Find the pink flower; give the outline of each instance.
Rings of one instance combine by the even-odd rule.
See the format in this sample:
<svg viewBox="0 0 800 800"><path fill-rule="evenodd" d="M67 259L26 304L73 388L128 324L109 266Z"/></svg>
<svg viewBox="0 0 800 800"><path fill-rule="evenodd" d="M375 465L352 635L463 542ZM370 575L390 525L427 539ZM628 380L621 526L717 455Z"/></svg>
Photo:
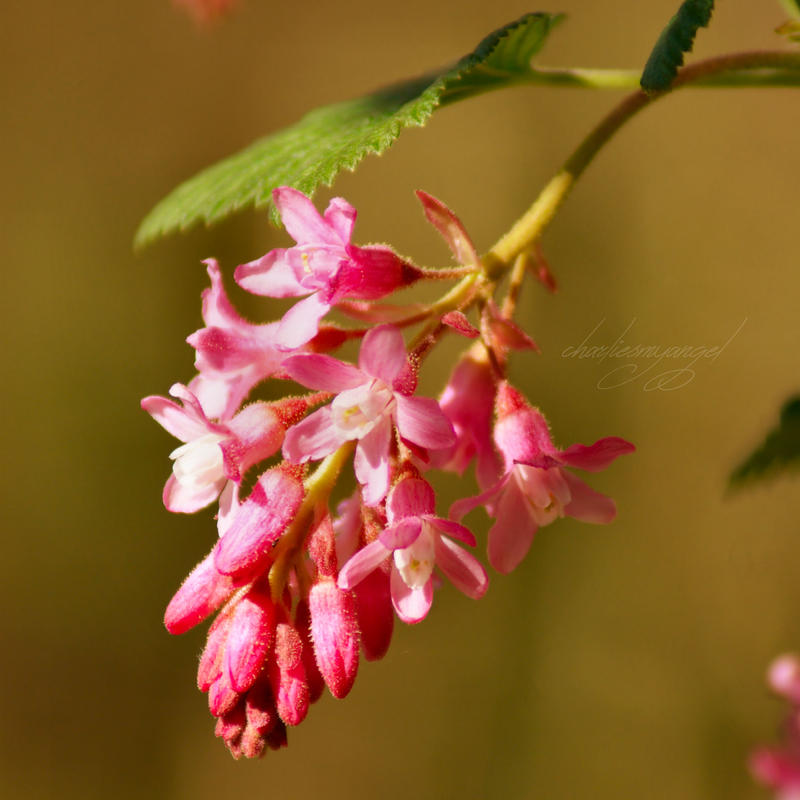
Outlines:
<svg viewBox="0 0 800 800"><path fill-rule="evenodd" d="M783 741L777 746L760 748L753 752L749 759L750 771L757 780L774 791L776 800L800 800L800 659L794 655L783 655L775 660L770 666L768 673L768 682L773 691L789 701L790 707L782 729Z"/></svg>
<svg viewBox="0 0 800 800"><path fill-rule="evenodd" d="M480 487L485 488L497 481L500 465L492 440L492 422L497 382L483 346L479 344L469 349L458 362L439 400L443 412L453 425L456 436L456 443L446 450L435 453L432 459L434 466L462 474L473 458L477 458L476 473Z"/></svg>
<svg viewBox="0 0 800 800"><path fill-rule="evenodd" d="M376 570L393 553L393 561L390 580L392 601L398 617L406 623L417 623L426 616L433 602L433 567L438 566L457 588L471 598L481 598L488 586L488 578L482 565L469 553L453 543L448 536L472 546L476 543L471 531L458 523L435 516L435 498L433 490L427 482L418 478L405 478L393 488L387 500L388 525L377 539L360 550L347 562L339 573L338 584L343 590L354 587Z"/></svg>
<svg viewBox="0 0 800 800"><path fill-rule="evenodd" d="M602 524L610 523L617 513L613 500L596 492L562 467L574 467L592 471L602 470L619 456L634 451L634 446L625 440L615 437L604 438L589 446L576 444L560 452L553 444L546 421L539 411L528 404L519 392L504 381L499 388L497 398L498 419L494 432L494 440L505 460L505 472L497 483L482 494L456 502L451 509L450 516L457 520L477 506L484 505L496 521L489 533L488 556L491 564L498 572L507 573L516 568L526 554L538 528L566 515L583 521Z"/></svg>
<svg viewBox="0 0 800 800"><path fill-rule="evenodd" d="M188 337L187 341L196 351L195 367L200 374L188 385L210 417L225 420L232 416L255 385L276 373L287 353L275 347L279 322L260 325L252 324L240 316L233 307L225 292L219 267L215 259L209 259L205 262L212 286L202 292L202 313L205 326Z"/></svg>
<svg viewBox="0 0 800 800"><path fill-rule="evenodd" d="M237 0L173 0L174 5L184 8L195 20L199 24L203 25L215 22L226 14L237 4Z"/></svg>
<svg viewBox="0 0 800 800"><path fill-rule="evenodd" d="M281 445L286 424L280 413L269 403L255 403L246 407L226 424L211 422L194 394L182 384L173 384L169 393L183 402L181 406L171 400L157 396L148 396L141 401L141 407L169 432L184 443L169 455L174 460L173 471L164 488L163 499L167 509L174 512L192 513L208 505L220 495L227 481L240 482L245 471L251 466L275 453Z"/></svg>
<svg viewBox="0 0 800 800"><path fill-rule="evenodd" d="M420 270L405 262L386 246L358 247L350 243L356 216L356 210L340 197L332 199L322 217L307 196L295 189L285 186L273 190L273 200L280 213L285 228L298 244L293 248L272 250L260 259L238 266L235 275L237 282L245 289L256 294L274 297L289 297L308 296L293 306L281 320L276 339L277 345L285 349L296 348L314 338L321 318L342 298L376 299L413 282L421 276Z"/></svg>
<svg viewBox="0 0 800 800"><path fill-rule="evenodd" d="M285 459L297 463L321 459L348 441L358 440L354 463L356 477L362 485L364 503L375 506L384 497L389 485L389 458L394 424L402 438L421 448L438 449L451 446L455 439L452 427L435 400L423 397L412 397L414 381L410 381L404 344L400 331L391 325L375 327L364 336L357 368L326 355L304 354L292 356L284 362L284 370L302 385L338 393L331 404L320 409L287 431L283 449Z"/></svg>

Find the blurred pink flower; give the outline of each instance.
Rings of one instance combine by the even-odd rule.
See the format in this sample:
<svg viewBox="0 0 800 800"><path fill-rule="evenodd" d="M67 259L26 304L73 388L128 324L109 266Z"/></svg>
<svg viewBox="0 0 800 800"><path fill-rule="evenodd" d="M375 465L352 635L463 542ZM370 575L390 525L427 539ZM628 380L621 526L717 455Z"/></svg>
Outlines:
<svg viewBox="0 0 800 800"><path fill-rule="evenodd" d="M173 0L174 5L187 11L195 20L199 24L207 24L215 22L233 9L238 4L238 0Z"/></svg>
<svg viewBox="0 0 800 800"><path fill-rule="evenodd" d="M782 728L782 742L776 746L759 748L750 755L749 762L750 771L757 780L775 792L775 800L800 800L800 658L792 653L776 658L769 667L767 679L770 687L774 692L789 701L790 707Z"/></svg>

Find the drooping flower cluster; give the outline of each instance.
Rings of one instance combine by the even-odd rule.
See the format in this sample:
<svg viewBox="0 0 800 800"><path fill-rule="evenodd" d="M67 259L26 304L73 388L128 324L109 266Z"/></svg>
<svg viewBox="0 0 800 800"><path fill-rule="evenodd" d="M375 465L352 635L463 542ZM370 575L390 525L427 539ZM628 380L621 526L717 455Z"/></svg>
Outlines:
<svg viewBox="0 0 800 800"><path fill-rule="evenodd" d="M775 800L800 800L800 658L792 654L781 656L774 660L768 670L767 680L771 690L790 704L784 720L780 745L759 748L751 754L749 763L751 772L756 779L774 792Z"/></svg>
<svg viewBox="0 0 800 800"><path fill-rule="evenodd" d="M334 697L345 697L354 683L360 658L380 659L390 646L395 614L404 623L418 623L429 613L440 574L470 598L480 598L488 588L487 572L471 551L477 539L459 520L479 505L496 519L488 538L488 560L499 572L511 572L527 553L536 530L564 515L604 524L616 515L613 501L593 491L568 469L599 470L634 447L618 438L558 450L552 442L545 420L504 377L509 350L536 347L531 339L491 297L496 288L458 218L435 198L419 192L427 218L444 238L461 266L447 270L421 270L384 245L357 246L351 243L356 210L337 197L321 216L307 197L286 186L274 192L275 203L295 244L238 267L234 276L242 288L265 297L301 297L278 321L256 325L241 318L227 298L217 262L206 262L212 286L203 293L203 327L187 339L196 352L196 375L188 385L174 384L171 398L145 397L141 406L182 443L171 455L174 467L164 489L164 503L170 511L191 513L218 501L216 542L168 604L164 622L171 633L180 634L216 613L198 668L198 682L217 721L216 731L234 756L254 757L287 744L287 726L299 725L326 685ZM425 356L447 329L474 340L457 364L439 399L417 395L418 373ZM474 460L481 493L454 503L449 518L438 513L431 477L437 469L463 473ZM378 300L421 279L462 279L444 300L424 307L381 304ZM255 388L266 380L288 381L314 391L273 401L247 401ZM357 488L331 513L331 496L340 473L351 460ZM351 338L362 339L356 365L327 354ZM343 328L325 320L332 309L372 324L366 329ZM407 344L402 331L422 322L422 330ZM473 306L479 309L477 328L465 316Z"/></svg>

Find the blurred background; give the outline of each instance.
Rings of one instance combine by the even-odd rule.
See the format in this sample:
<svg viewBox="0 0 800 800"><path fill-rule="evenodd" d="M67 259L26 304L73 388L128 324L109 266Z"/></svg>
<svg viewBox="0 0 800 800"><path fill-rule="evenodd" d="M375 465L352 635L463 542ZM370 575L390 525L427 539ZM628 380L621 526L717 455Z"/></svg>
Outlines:
<svg viewBox="0 0 800 800"><path fill-rule="evenodd" d="M193 677L204 629L173 639L161 627L164 604L216 537L211 514L170 516L159 501L174 441L139 408L139 399L192 376L192 351L182 340L199 326L204 257L217 256L229 279L235 266L289 240L260 213L246 212L211 230L195 230L133 254L131 237L144 214L180 180L308 111L455 60L492 30L532 9L524 0L295 3L242 0L238 13L214 29L201 30L167 1L68 3L5 3L0 14L2 290L4 461L0 504L6 560L0 633L0 794L26 798L188 798L247 797L518 798L759 798L744 765L749 748L774 737L783 707L764 690L763 670L777 652L800 647L797 481L787 478L735 494L725 493L726 475L776 421L780 403L800 385L796 204L798 107L796 90L687 90L658 104L628 125L592 166L544 238L545 249L561 288L556 296L526 285L521 311L544 354L518 354L511 374L548 416L560 445L617 434L635 442L639 451L589 481L618 500L619 520L605 528L563 520L540 532L526 561L511 577L494 576L488 595L476 604L450 588L439 593L428 621L414 628L399 626L385 661L363 665L352 695L343 702L325 697L290 738L290 748L254 763L234 762L218 739ZM483 251L521 214L566 154L622 95L578 90L516 89L454 105L435 115L425 131L409 130L385 157L368 159L317 200L341 193L359 209L356 242L385 241L424 264L445 264L449 255L420 212L413 190L422 187L455 208ZM544 10L570 13L539 59L549 66L641 67L677 1L563 0ZM583 342L609 346L623 333L627 344L728 346L679 391L646 391L643 379L603 391L603 379L616 364L562 355ZM695 55L784 45L771 31L784 19L778 3L721 3L712 27L699 35ZM458 342L425 368L425 389L436 393ZM234 294L251 318L267 319L274 311ZM488 521L477 511L469 520L482 533ZM450 490L472 492L467 480Z"/></svg>

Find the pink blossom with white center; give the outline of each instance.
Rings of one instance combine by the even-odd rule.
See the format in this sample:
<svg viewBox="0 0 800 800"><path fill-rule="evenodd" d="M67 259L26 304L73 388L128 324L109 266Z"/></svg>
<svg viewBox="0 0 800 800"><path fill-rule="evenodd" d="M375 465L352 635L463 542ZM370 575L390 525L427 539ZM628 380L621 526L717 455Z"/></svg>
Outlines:
<svg viewBox="0 0 800 800"><path fill-rule="evenodd" d="M539 411L528 404L517 390L505 382L500 385L497 397L498 420L494 432L494 440L504 458L505 470L498 482L480 495L458 501L451 508L450 517L458 520L475 507L483 504L496 521L489 532L488 555L491 565L500 573L507 573L516 568L528 551L537 529L565 515L591 523L606 524L614 519L617 511L613 500L596 492L562 467L574 467L592 471L602 470L619 456L633 452L636 447L619 437L606 437L589 446L576 444L560 452L553 444L546 421Z"/></svg>
<svg viewBox="0 0 800 800"><path fill-rule="evenodd" d="M297 348L309 341L316 335L320 321L334 304L346 297L370 300L384 296L401 287L411 284L421 276L421 271L404 261L388 247L375 245L364 247L354 246L350 241L356 217L356 210L341 198L333 198L321 216L307 196L292 187L284 186L273 190L273 199L286 229L298 244L294 247L272 250L261 258L238 267L234 277L241 287L250 292L275 298L308 296L294 305L280 321L275 342L278 346L287 349Z"/></svg>
<svg viewBox="0 0 800 800"><path fill-rule="evenodd" d="M164 397L148 396L141 401L141 405L164 429L186 444L175 449L170 455L174 462L173 471L164 488L163 500L167 509L174 512L192 513L208 505L218 497L228 481L240 482L245 471L251 466L275 453L282 443L285 425L278 413L268 403L255 403L246 407L226 424L210 421L198 400L190 390L181 384L174 384L169 391L171 395L181 400L182 406Z"/></svg>
<svg viewBox="0 0 800 800"><path fill-rule="evenodd" d="M210 417L222 420L230 419L255 385L276 373L287 353L275 347L279 322L257 325L242 318L233 307L225 292L220 270L216 259L209 259L205 262L212 286L202 292L202 313L205 326L189 336L187 341L196 351L195 367L200 374L188 385Z"/></svg>
<svg viewBox="0 0 800 800"><path fill-rule="evenodd" d="M455 440L453 429L434 398L408 396L413 393L408 376L406 352L401 333L395 326L384 325L371 329L363 339L357 367L321 354L299 354L284 361L284 369L294 380L306 386L337 393L331 404L320 409L287 431L283 449L284 457L291 462L300 463L325 457L348 441L358 440L354 461L355 474L361 486L365 505L377 505L388 491L392 429L395 425L401 438L420 448L436 450L451 446Z"/></svg>
<svg viewBox="0 0 800 800"><path fill-rule="evenodd" d="M430 485L420 478L405 478L394 486L387 499L388 525L375 540L356 553L342 568L338 577L338 585L344 589L353 588L380 566L393 553L390 582L392 601L398 617L406 623L417 623L427 615L433 600L434 567L438 566L457 588L471 598L481 598L489 585L485 569L475 557L451 541L451 537L475 547L475 538L467 528L455 522L435 516L435 495Z"/></svg>

